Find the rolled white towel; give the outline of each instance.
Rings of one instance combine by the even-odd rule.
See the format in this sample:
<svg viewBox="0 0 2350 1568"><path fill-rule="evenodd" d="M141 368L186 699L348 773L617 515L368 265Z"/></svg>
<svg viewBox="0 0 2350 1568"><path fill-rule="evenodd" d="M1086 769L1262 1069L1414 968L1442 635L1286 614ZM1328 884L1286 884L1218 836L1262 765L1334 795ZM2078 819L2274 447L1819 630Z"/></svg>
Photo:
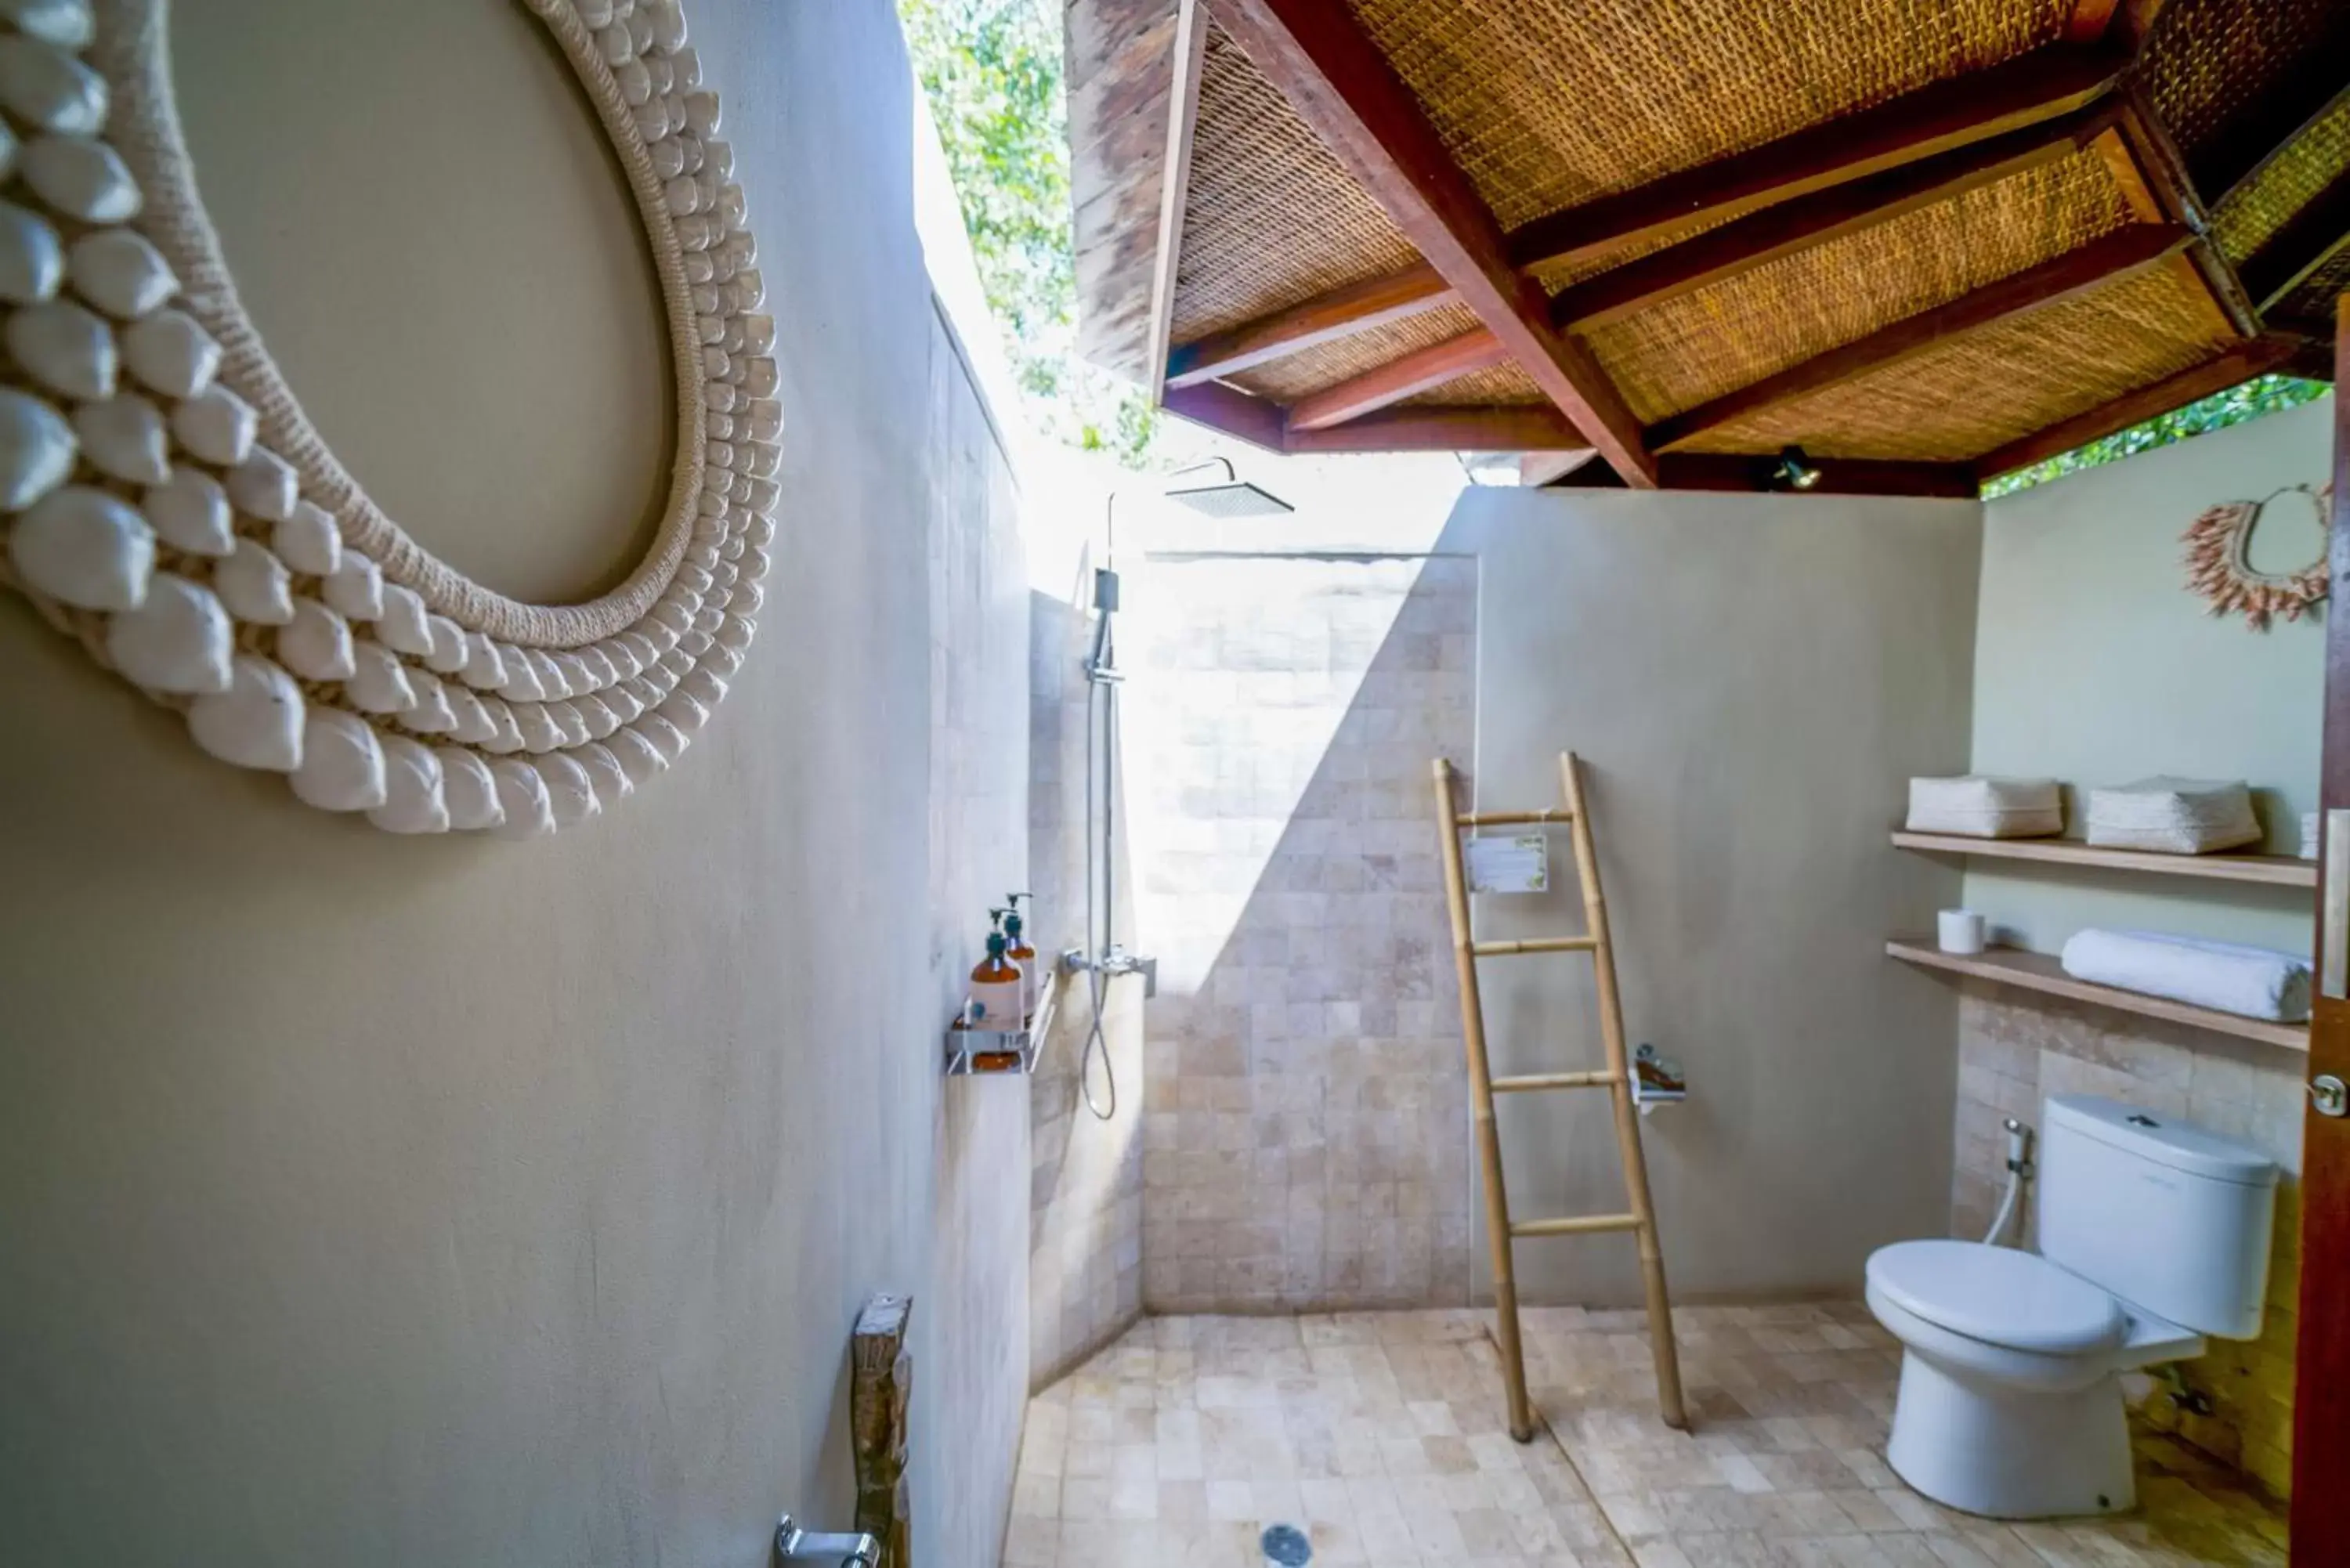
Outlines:
<svg viewBox="0 0 2350 1568"><path fill-rule="evenodd" d="M2088 929L2076 932L2064 946L2060 961L2064 971L2079 979L2251 1017L2292 1023L2306 1020L2310 1011L2310 964L2301 957L2273 950L2147 932Z"/></svg>

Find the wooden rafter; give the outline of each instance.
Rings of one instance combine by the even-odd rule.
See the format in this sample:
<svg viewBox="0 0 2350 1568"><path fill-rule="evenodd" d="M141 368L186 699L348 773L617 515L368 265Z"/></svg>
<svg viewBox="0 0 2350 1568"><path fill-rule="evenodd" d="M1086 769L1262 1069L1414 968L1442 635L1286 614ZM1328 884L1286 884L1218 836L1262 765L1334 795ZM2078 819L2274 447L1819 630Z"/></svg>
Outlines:
<svg viewBox="0 0 2350 1568"><path fill-rule="evenodd" d="M1761 266L1767 263L2069 156L2109 131L2113 111L2095 106L2060 119L2011 132L1768 207L1567 287L1553 297L1553 318L1563 327L1586 328Z"/></svg>
<svg viewBox="0 0 2350 1568"><path fill-rule="evenodd" d="M1168 358L1166 385L1179 388L1213 380L1322 344L1401 320L1452 302L1455 296L1441 277L1424 263L1321 295L1243 326L1173 348Z"/></svg>
<svg viewBox="0 0 2350 1568"><path fill-rule="evenodd" d="M1587 349L1553 328L1544 291L1513 266L1499 223L1447 151L1419 104L1342 0L1209 0L1216 18L1413 244L1568 420L1636 486L1654 483L1654 459L1643 445L1639 425Z"/></svg>
<svg viewBox="0 0 2350 1568"><path fill-rule="evenodd" d="M1322 430L1289 431L1286 450L1298 452L1433 451L1440 452L1557 452L1589 451L1591 443L1549 404L1530 404L1399 408L1383 410L1349 422Z"/></svg>
<svg viewBox="0 0 2350 1568"><path fill-rule="evenodd" d="M1187 207L1191 150L1208 24L1197 0L1178 0L1175 72L1169 97L1167 140L1161 183L1158 238L1154 261L1148 363L1157 379L1150 389L1155 401L1163 382L1163 368L1167 363L1184 214Z"/></svg>
<svg viewBox="0 0 2350 1568"><path fill-rule="evenodd" d="M1886 327L1650 426L1648 439L1655 451L1666 451L1742 419L1882 370L1964 335L2074 297L2165 260L2195 238L2189 230L2172 224L2139 224L2123 228L2045 263L1996 281L1948 304L1895 322Z"/></svg>
<svg viewBox="0 0 2350 1568"><path fill-rule="evenodd" d="M2290 129L2273 141L2220 199L2247 186L2262 176L2269 169L2292 150L2300 139L2350 103L2350 84L2345 84L2324 99L2314 110L2294 122Z"/></svg>
<svg viewBox="0 0 2350 1568"><path fill-rule="evenodd" d="M1319 430L1288 429L1282 406L1226 385L1211 383L1167 389L1164 404L1167 410L1273 452L1323 452L1427 451L1457 452L1588 452L1591 444L1554 408L1546 404L1389 408L1343 424Z"/></svg>
<svg viewBox="0 0 2350 1568"><path fill-rule="evenodd" d="M1974 466L1984 479L2035 463L2128 428L2287 365L2305 347L2303 339L2272 333L2232 347L2212 360L2136 389L2106 404L2069 418L1984 454Z"/></svg>
<svg viewBox="0 0 2350 1568"><path fill-rule="evenodd" d="M1523 265L1611 249L1668 229L1724 220L2068 115L2105 95L2116 80L2127 57L2113 48L2057 47L2044 49L1962 78L1923 88L1869 109L1552 216L1511 233L1506 243L1511 258ZM1169 385L1194 385L1451 302L1456 297L1440 276L1423 265L1334 290L1172 350L1168 368Z"/></svg>
<svg viewBox="0 0 2350 1568"><path fill-rule="evenodd" d="M1347 421L1473 372L1508 362L1508 350L1492 332L1480 328L1400 357L1298 400L1290 409L1287 423L1290 431L1321 429Z"/></svg>

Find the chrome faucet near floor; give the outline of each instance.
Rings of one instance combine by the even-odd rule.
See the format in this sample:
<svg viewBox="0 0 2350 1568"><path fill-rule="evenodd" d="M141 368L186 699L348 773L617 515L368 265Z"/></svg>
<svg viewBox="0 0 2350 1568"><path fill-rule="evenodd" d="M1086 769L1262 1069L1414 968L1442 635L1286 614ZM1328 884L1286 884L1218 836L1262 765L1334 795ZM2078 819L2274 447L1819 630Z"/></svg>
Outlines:
<svg viewBox="0 0 2350 1568"><path fill-rule="evenodd" d="M1633 1568L1915 1564L1918 1568L2104 1568L2280 1565L2285 1562L2283 1514L2194 1451L2155 1434L2138 1434L2140 1510L2127 1516L2011 1526L1952 1512L1909 1491L1882 1462L1899 1350L1859 1302L1685 1308L1676 1314L1694 1429L1686 1435L1659 1427L1641 1313L1524 1308L1528 1372L1542 1428L1532 1446L1511 1441L1487 1312L1442 1310L1287 1317L1149 1318L1030 1403L1004 1567L1260 1568L1262 1531L1286 1521L1307 1533L1316 1566L1418 1564Z"/></svg>

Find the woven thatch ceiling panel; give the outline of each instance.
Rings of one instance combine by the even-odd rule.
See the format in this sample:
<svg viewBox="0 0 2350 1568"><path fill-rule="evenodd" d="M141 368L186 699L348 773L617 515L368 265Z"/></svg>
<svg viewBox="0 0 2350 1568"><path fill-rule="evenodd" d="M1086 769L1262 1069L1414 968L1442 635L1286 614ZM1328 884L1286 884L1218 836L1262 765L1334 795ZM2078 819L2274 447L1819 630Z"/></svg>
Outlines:
<svg viewBox="0 0 2350 1568"><path fill-rule="evenodd" d="M1284 404L1313 392L1375 369L1403 355L1440 343L1478 327L1478 318L1465 306L1451 305L1358 334L1336 339L1283 358L1275 359L1228 378L1236 385Z"/></svg>
<svg viewBox="0 0 2350 1568"><path fill-rule="evenodd" d="M1352 0L1360 21L1428 110L1438 130L1505 227L1747 148L2054 41L2071 6L2066 0L1645 0L1636 4L1595 4L1586 0Z"/></svg>
<svg viewBox="0 0 2350 1568"><path fill-rule="evenodd" d="M2185 153L2201 191L2216 198L2340 84L2344 60L2350 57L2350 6L2338 0L2168 0L2149 39L2140 76L2152 107Z"/></svg>
<svg viewBox="0 0 2350 1568"><path fill-rule="evenodd" d="M1968 460L2212 358L2231 341L2203 290L2179 267L2165 265L2119 280L2094 293L1964 337L1884 370L1712 431L1694 446L1716 452L1771 452L1794 442L1818 455L1944 461Z"/></svg>
<svg viewBox="0 0 2350 1568"><path fill-rule="evenodd" d="M1336 287L1410 265L1419 254L1229 36L1212 26L1206 38L1173 315L1173 341L1186 342Z"/></svg>
<svg viewBox="0 0 2350 1568"><path fill-rule="evenodd" d="M2131 213L2107 164L2093 152L2082 152L1832 241L1595 328L1586 338L1643 422L1690 408L2088 243L2131 222Z"/></svg>
<svg viewBox="0 0 2350 1568"><path fill-rule="evenodd" d="M1482 406L1523 404L1547 404L1548 400L1530 376L1514 364L1506 364L1466 375L1407 400L1406 406Z"/></svg>
<svg viewBox="0 0 2350 1568"><path fill-rule="evenodd" d="M2211 235L2230 259L2240 262L2254 253L2289 222L2302 207L2350 168L2350 98L2323 115L2275 159L2226 196L2212 213Z"/></svg>

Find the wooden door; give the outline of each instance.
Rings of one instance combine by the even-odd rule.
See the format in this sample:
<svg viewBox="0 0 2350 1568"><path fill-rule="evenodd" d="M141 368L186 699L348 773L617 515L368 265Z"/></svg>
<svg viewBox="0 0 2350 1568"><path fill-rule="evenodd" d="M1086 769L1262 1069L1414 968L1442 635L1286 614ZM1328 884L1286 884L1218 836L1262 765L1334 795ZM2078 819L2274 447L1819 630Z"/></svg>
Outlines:
<svg viewBox="0 0 2350 1568"><path fill-rule="evenodd" d="M2350 1563L2350 1119L2314 1092L2305 1119L2291 1559L2296 1568L2332 1568ZM2320 980L2310 1034L2312 1085L2333 1079L2350 1085L2350 406L2342 378L2350 371L2350 295L2337 303L2333 515L2330 553L2333 595L2328 610L2322 797L2324 834L2318 961Z"/></svg>

